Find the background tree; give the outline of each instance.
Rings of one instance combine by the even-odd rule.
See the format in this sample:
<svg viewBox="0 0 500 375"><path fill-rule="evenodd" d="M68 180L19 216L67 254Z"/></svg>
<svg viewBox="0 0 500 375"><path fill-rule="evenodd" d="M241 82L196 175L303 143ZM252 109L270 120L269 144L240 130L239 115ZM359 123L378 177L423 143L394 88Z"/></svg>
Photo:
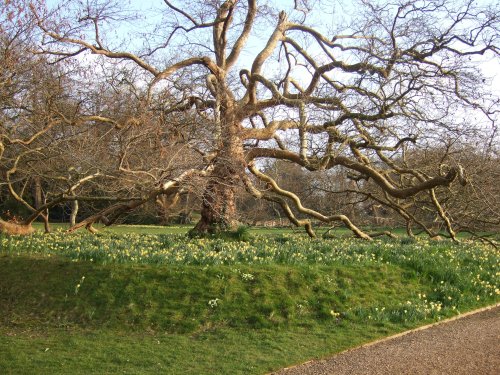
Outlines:
<svg viewBox="0 0 500 375"><path fill-rule="evenodd" d="M33 26L33 14L23 1L8 2L2 12L0 35L1 39L0 132L0 187L6 202L17 202L16 212L8 212L12 221L0 220L0 231L19 234L32 232L31 222L41 216L44 220L48 232L50 228L48 222L49 209L71 202L71 219L75 225L80 202L85 213L94 215L94 219L87 224L99 219L109 224L116 218L93 214L112 204L114 210L127 211L128 206L152 200L166 189L170 194L178 188L172 187L168 178L185 164L196 165L196 157L183 149L181 128L172 133L164 118L141 106L140 89L129 82L131 72L124 67L117 70L102 70L100 84L90 83L88 69L77 61L63 60L54 65L42 54L36 54L34 44L38 37ZM94 115L96 113L108 113L107 119ZM188 121L183 121L181 126L189 126ZM38 5L36 9L42 10L44 6ZM107 121L109 117L115 118L112 122ZM135 125L141 120L141 128Z"/></svg>
<svg viewBox="0 0 500 375"><path fill-rule="evenodd" d="M0 163L0 170L2 177L0 181L0 186L11 197L24 204L30 213L36 209L17 194L14 184L20 185L20 189L29 191L30 186L34 187L34 200L38 200L37 204L41 204L41 196L40 181L36 176L30 176L30 180L22 183L11 177L18 169L21 159L30 159L33 163L34 155L42 149L35 144L41 137L55 126L58 122L44 111L50 99L43 95L48 92L39 80L46 75L54 77L51 73L43 69L43 58L38 58L32 54L34 29L33 18L23 1L7 1L0 9ZM0 231L9 231L24 233L32 231L29 225L20 225L15 221L10 223L0 219ZM33 3L33 9L37 9L39 4ZM42 83L46 84L50 78Z"/></svg>

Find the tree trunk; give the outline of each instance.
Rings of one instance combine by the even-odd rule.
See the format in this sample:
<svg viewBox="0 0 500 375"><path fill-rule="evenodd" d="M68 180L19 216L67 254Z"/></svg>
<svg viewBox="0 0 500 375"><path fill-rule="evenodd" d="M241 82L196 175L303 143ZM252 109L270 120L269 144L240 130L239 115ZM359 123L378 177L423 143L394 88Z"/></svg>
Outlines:
<svg viewBox="0 0 500 375"><path fill-rule="evenodd" d="M34 176L34 185L33 198L34 196L35 209L38 209L46 203L46 198L44 195L41 182L41 178L38 176ZM40 216L43 220L45 233L50 233L49 210L47 209L45 213L41 213Z"/></svg>
<svg viewBox="0 0 500 375"><path fill-rule="evenodd" d="M228 131L222 137L220 152L215 159L213 171L202 198L202 207L200 220L190 233L194 234L214 234L235 229L237 225L236 196L235 192L245 171L245 164L242 141L238 134L239 128L239 124L236 123L224 128Z"/></svg>
<svg viewBox="0 0 500 375"><path fill-rule="evenodd" d="M158 208L158 212L160 219L160 225L168 225L170 222L171 216L175 213L174 209L177 205L179 201L180 197L180 193L174 193L176 194L164 195L159 196L156 200L156 203Z"/></svg>
<svg viewBox="0 0 500 375"><path fill-rule="evenodd" d="M191 224L192 222L192 214L193 208L190 202L190 195L189 190L186 196L183 210L180 212L179 217L179 223L182 224Z"/></svg>
<svg viewBox="0 0 500 375"><path fill-rule="evenodd" d="M44 223L44 229L45 233L50 233L51 231L49 220L49 210L47 209L45 214L41 215L42 218Z"/></svg>
<svg viewBox="0 0 500 375"><path fill-rule="evenodd" d="M234 187L226 183L222 180L218 181L218 177L214 172L214 179L210 181L203 196L203 203L200 220L192 231L195 233L207 233L212 234L232 230L236 225L236 213Z"/></svg>
<svg viewBox="0 0 500 375"><path fill-rule="evenodd" d="M74 199L76 200L71 201L71 206L70 223L70 227L72 227L76 225L76 221L78 212L79 210L79 205L78 200Z"/></svg>
<svg viewBox="0 0 500 375"><path fill-rule="evenodd" d="M43 195L42 191L41 182L41 178L38 176L34 176L36 177L33 177L34 184L33 189L33 195L35 206L36 210L37 209L43 205L43 201L42 196Z"/></svg>

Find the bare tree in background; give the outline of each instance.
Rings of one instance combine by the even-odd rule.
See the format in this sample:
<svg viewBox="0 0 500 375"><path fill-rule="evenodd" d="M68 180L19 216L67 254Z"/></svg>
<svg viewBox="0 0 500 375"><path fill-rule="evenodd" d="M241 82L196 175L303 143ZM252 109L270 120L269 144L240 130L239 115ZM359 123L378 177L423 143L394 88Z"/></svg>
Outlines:
<svg viewBox="0 0 500 375"><path fill-rule="evenodd" d="M165 123L165 118L141 105L140 94L134 91L139 89L129 82L131 72L124 67L114 71L108 70L100 76L100 84L87 84L88 70L78 64L71 64L69 60L51 65L44 55L33 53L37 36L33 26L33 15L25 1L7 2L1 13L0 44L0 172L0 187L29 214L25 217L8 221L0 219L0 233L25 234L33 231L31 224L39 217L43 218L46 231L50 230L48 218L50 208L71 201L73 227L84 226L93 231L92 224L99 220L108 224L113 223L119 215L164 194L180 194L178 180L193 174L187 170L198 165L200 157L187 150L182 137L189 131L188 116L177 116L175 120L181 124L173 131ZM82 204L85 211L92 211L93 215L89 220L77 223L77 213ZM96 114L104 109L114 120L110 122ZM120 76L120 84L113 79ZM141 126L135 126L140 120Z"/></svg>
<svg viewBox="0 0 500 375"><path fill-rule="evenodd" d="M35 154L40 152L41 148L35 145L37 141L60 122L47 114L42 108L46 109L47 99L44 95L50 88L42 86L49 81L43 79L44 73L49 73L43 70L43 58L38 58L32 54L30 50L33 34L33 17L29 15L29 10L22 1L8 1L0 9L0 159L1 185L6 185L11 196L24 205L31 211L37 211L35 207L26 202L14 187L12 176L18 170L21 159L25 158L33 160ZM32 231L30 223L8 222L0 219L0 232L4 232L24 234ZM32 181L35 186L35 204L41 205L41 196L40 179L33 175ZM21 187L22 191L27 191L28 180ZM40 211L37 216L41 214L48 226L48 218ZM33 9L39 9L40 4L34 4Z"/></svg>
<svg viewBox="0 0 500 375"><path fill-rule="evenodd" d="M325 13L319 18L306 2L291 2L288 14L256 0L194 1L188 3L163 0L164 9L147 20L159 22L155 28L133 19L131 12L112 1L62 3L58 11L62 20L33 8L44 37L39 49L57 62L94 56L86 63L91 66L102 57L102 67L124 66L139 73L133 85L144 88L140 96L141 106L157 116L187 116L194 125L195 138L185 144L202 156L204 163L192 169L208 176L202 198L201 218L193 231L201 233L213 233L233 228L237 219L234 191L243 184L254 196L279 204L291 222L306 229L310 236L315 235L309 218L298 218L294 212L327 223L340 221L361 238L372 238L354 224L346 212L324 212L304 206L299 196L283 188L260 168L260 159L287 160L311 171L337 169L346 170L352 181L370 183L376 191L390 199L409 199L423 193L433 195L434 209L446 223L448 213L442 207L435 189L466 181L462 166L436 162L438 166L428 173L405 161L402 155L407 146L430 147L449 133L467 137L468 132L484 132L494 143L498 99L488 92L479 67L482 59L498 59L499 6L481 6L472 1L399 1L394 3L363 1L356 5L349 23L330 30L312 25L326 19ZM106 109L94 114L101 122L119 127L132 124L140 128L146 120L133 114L118 117ZM118 43L111 30L119 30L120 20L143 29L144 33L126 42ZM113 217L125 211L121 205L113 211ZM321 10L334 10L332 5L322 4ZM104 214L87 219L87 224Z"/></svg>

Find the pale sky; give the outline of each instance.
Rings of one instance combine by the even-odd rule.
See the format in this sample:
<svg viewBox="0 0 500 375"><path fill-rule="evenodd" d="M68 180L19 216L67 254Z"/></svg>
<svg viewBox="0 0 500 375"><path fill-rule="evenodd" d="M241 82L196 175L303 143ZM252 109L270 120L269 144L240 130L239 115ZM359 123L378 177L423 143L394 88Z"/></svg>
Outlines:
<svg viewBox="0 0 500 375"><path fill-rule="evenodd" d="M353 8L347 7L342 7L341 3L351 5L352 1L336 0L330 0L323 13L321 14L326 16L320 20L312 20L318 25L323 25L328 26L334 24L334 20L329 10L337 15L344 17ZM272 31L267 32L259 32L259 35L253 35L249 41L246 50L243 54L243 64L248 63L262 47ZM482 64L483 71L487 77L492 78L493 82L492 89L498 94L500 94L500 59L491 57L488 61ZM123 0L124 9L144 10L157 8L164 9L165 7L163 0ZM280 10L282 9L292 16L294 0L269 0L270 3ZM141 21L134 21L130 26L140 30ZM162 19L155 20L149 15L147 19L141 22L149 23L153 23ZM47 0L48 6L52 7L61 1L55 0ZM476 0L478 4L492 3L492 1L482 0ZM127 33L125 26L116 31L119 33ZM500 6L498 0L493 0L496 4ZM310 1L311 5L317 3L317 1ZM78 1L69 1L77 5ZM249 66L242 66L239 68L249 68ZM92 2L101 0L90 0ZM336 11L333 11L335 5Z"/></svg>

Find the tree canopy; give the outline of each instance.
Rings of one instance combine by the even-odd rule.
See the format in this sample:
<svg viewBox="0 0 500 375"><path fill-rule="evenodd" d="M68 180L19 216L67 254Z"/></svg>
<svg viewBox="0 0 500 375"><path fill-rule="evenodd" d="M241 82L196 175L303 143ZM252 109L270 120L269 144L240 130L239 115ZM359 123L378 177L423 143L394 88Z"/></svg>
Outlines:
<svg viewBox="0 0 500 375"><path fill-rule="evenodd" d="M468 169L462 155L478 160L498 160L497 123L499 99L483 69L486 63L499 64L499 5L465 1L430 0L414 1L359 1L354 5L323 1L294 1L278 3L284 10L268 2L255 0L159 1L141 17L119 1L62 1L55 10L18 0L18 9L30 31L22 47L42 72L28 88L33 95L61 93L54 99L44 97L44 105L26 109L25 102L3 110L0 150L2 169L10 192L29 206L19 191L38 175L49 193L43 204L31 205L31 219L64 201L93 202L95 210L72 228L91 227L97 220L111 225L122 215L142 205L167 196L174 203L180 195L193 191L201 199L201 217L193 232L210 233L233 229L239 219L235 196L242 187L254 197L277 204L290 221L315 236L313 224L341 222L361 238L372 239L353 219L366 215L368 207L380 205L402 218L410 235L414 226L436 236L427 215L440 222L453 239L456 227L466 229L478 222L499 225L497 198L491 196L491 182ZM265 169L270 161L283 167L283 161L299 166L318 198L306 201ZM481 214L456 198L472 185L477 196L489 197ZM15 72L11 79L19 83L18 69L34 71L25 60L1 72ZM356 215L346 205L325 203L332 199L358 201ZM3 103L20 96L8 92L5 79L1 85ZM14 13L3 13L2 23L15 29ZM28 124L20 126L18 111L29 111ZM1 28L6 45L19 37ZM49 158L59 171L38 165ZM34 147L51 133L42 150ZM50 84L38 79L43 74ZM36 161L27 156L36 152Z"/></svg>

